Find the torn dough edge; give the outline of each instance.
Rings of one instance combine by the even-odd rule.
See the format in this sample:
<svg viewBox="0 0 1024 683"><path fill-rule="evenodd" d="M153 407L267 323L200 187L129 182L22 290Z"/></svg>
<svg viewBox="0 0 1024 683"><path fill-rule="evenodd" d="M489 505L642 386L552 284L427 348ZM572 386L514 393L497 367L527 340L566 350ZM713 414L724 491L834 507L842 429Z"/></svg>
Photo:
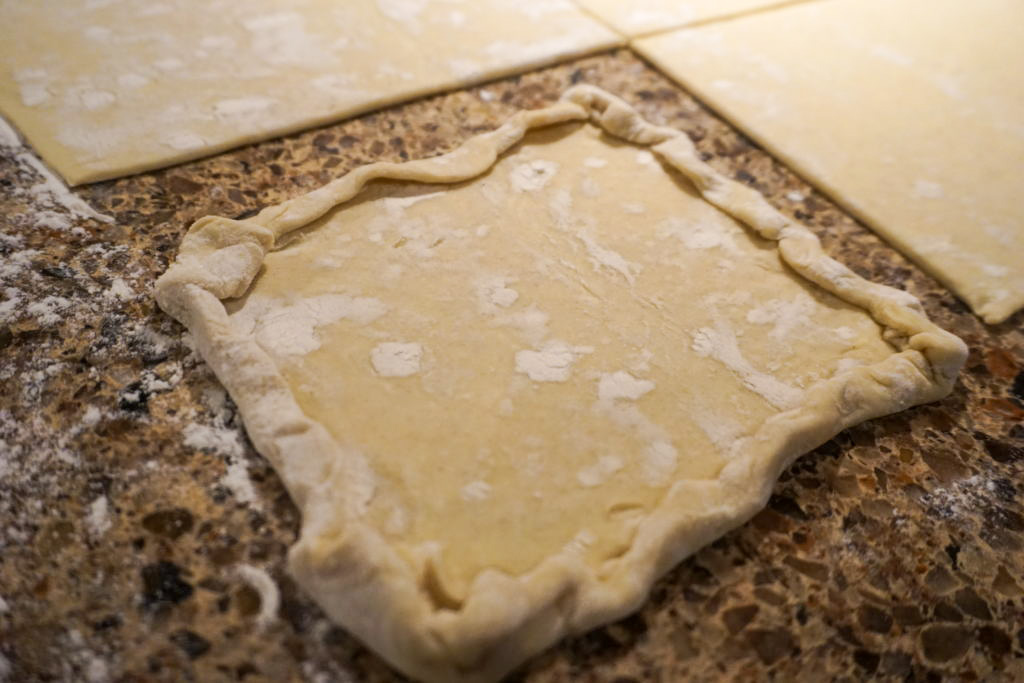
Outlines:
<svg viewBox="0 0 1024 683"><path fill-rule="evenodd" d="M206 216L193 224L181 245L176 261L155 284L159 306L189 327L201 353L236 401L256 449L271 461L304 515L301 537L289 552L289 570L333 620L345 627L401 671L427 681L492 681L562 638L620 618L640 607L654 581L682 559L749 519L765 505L777 477L795 459L851 425L947 396L967 356L964 342L929 321L914 296L865 280L825 254L813 233L776 211L761 194L718 173L700 159L690 139L679 130L651 125L622 100L594 86L572 86L555 106L517 113L495 131L471 138L456 150L437 158L399 163L375 163L358 168L316 190L264 210L245 221ZM253 338L233 331L221 300L243 295L279 238L312 222L357 195L370 180L381 179L428 183L460 183L481 175L532 129L561 123L589 121L613 136L652 150L663 162L685 175L708 201L778 247L781 258L795 274L871 314L897 352L876 364L848 369L809 388L802 405L767 419L742 453L728 463L715 480L676 480L660 502L641 522L627 551L594 567L567 550L552 554L518 577L493 569L480 571L462 600L454 600L438 587L430 557L413 567L361 517L359 501L367 498L363 463L338 445L323 426L303 414L278 369Z"/></svg>

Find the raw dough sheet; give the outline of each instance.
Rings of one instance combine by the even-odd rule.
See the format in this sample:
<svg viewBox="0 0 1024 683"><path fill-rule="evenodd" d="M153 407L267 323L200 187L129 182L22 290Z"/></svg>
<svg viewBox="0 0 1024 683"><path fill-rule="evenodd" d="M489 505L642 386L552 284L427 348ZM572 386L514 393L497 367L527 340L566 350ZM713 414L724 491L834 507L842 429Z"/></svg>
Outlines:
<svg viewBox="0 0 1024 683"><path fill-rule="evenodd" d="M1014 0L831 0L804 4L635 41L636 49L826 192L959 295L988 323L1000 323L1024 305L1024 82L1019 66L1024 64L1024 3Z"/></svg>
<svg viewBox="0 0 1024 683"><path fill-rule="evenodd" d="M577 4L624 35L634 37L687 26L732 18L746 13L772 9L797 2L804 2L810 0L635 0L627 2L620 0L574 0Z"/></svg>
<svg viewBox="0 0 1024 683"><path fill-rule="evenodd" d="M595 88L577 87L550 109L521 113L497 131L472 139L453 153L424 161L364 166L318 190L241 222L212 216L194 224L175 263L156 285L160 304L191 328L200 350L237 401L253 443L276 467L303 513L303 535L290 554L290 570L330 615L403 671L426 680L493 680L560 637L621 616L639 606L654 579L684 556L749 518L765 503L777 475L793 459L851 424L946 395L966 355L961 341L929 323L909 294L866 282L824 255L812 233L775 212L759 194L716 173L700 160L685 134L648 124L624 103Z"/></svg>
<svg viewBox="0 0 1024 683"><path fill-rule="evenodd" d="M47 162L72 185L111 178L160 167L321 124L428 93L459 87L619 44L620 38L566 0L253 0L32 0L0 0L0 23L6 35L0 42L0 111L12 121Z"/></svg>

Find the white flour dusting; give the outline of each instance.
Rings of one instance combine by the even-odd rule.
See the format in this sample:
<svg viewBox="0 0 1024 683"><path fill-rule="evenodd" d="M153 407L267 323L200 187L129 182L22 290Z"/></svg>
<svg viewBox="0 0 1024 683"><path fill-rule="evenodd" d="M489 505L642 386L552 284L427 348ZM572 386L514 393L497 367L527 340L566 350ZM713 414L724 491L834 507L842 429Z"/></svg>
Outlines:
<svg viewBox="0 0 1024 683"><path fill-rule="evenodd" d="M477 480L464 485L460 492L462 499L468 502L474 502L486 500L490 497L493 488L486 482L482 480Z"/></svg>
<svg viewBox="0 0 1024 683"><path fill-rule="evenodd" d="M501 276L493 276L481 280L477 286L477 296L481 312L487 314L496 312L498 308L507 308L513 305L518 299L519 295L516 290L507 286L515 280Z"/></svg>
<svg viewBox="0 0 1024 683"><path fill-rule="evenodd" d="M692 333L692 348L699 356L712 358L722 363L738 377L748 389L758 394L776 408L783 410L791 408L799 403L802 397L802 391L784 383L773 376L758 370L743 356L732 328L723 320L717 320L714 328L708 327L701 328Z"/></svg>
<svg viewBox="0 0 1024 683"><path fill-rule="evenodd" d="M588 234L581 232L577 236L584 244L595 270L599 270L603 267L608 268L617 272L624 277L629 284L633 285L635 281L635 272L641 270L640 266L629 262L619 253L602 246Z"/></svg>
<svg viewBox="0 0 1024 683"><path fill-rule="evenodd" d="M678 465L678 453L670 442L660 440L651 444L645 451L642 472L642 476L646 484L653 487L665 486L669 483Z"/></svg>
<svg viewBox="0 0 1024 683"><path fill-rule="evenodd" d="M592 352L592 347L574 347L562 341L552 340L543 345L539 350L520 350L515 355L516 371L527 375L531 380L539 382L563 382L568 380L571 375L572 365L580 354Z"/></svg>
<svg viewBox="0 0 1024 683"><path fill-rule="evenodd" d="M38 210L47 209L61 209L77 219L91 219L106 223L112 223L114 219L96 211L75 194L40 161L33 153L22 145L16 131L0 116L0 146L7 147L13 151L12 159L23 168L39 177L38 181L27 190Z"/></svg>
<svg viewBox="0 0 1024 683"><path fill-rule="evenodd" d="M782 340L789 336L792 332L810 324L812 316L815 310L815 302L808 294L800 292L791 299L771 299L748 311L746 317L747 322L760 325L772 325L768 335L777 340Z"/></svg>
<svg viewBox="0 0 1024 683"><path fill-rule="evenodd" d="M635 400L656 388L652 380L642 380L634 377L626 371L618 371L610 374L604 374L600 377L598 391L600 401L612 401L620 399Z"/></svg>
<svg viewBox="0 0 1024 683"><path fill-rule="evenodd" d="M542 189L555 175L559 166L556 162L545 160L538 159L522 163L512 168L509 173L509 180L513 188L520 192L533 192Z"/></svg>
<svg viewBox="0 0 1024 683"><path fill-rule="evenodd" d="M422 346L418 343L384 342L374 347L371 352L371 363L377 374L383 377L407 377L415 374L420 371L423 352Z"/></svg>
<svg viewBox="0 0 1024 683"><path fill-rule="evenodd" d="M88 509L88 512L85 518L85 524L88 531L93 537L98 537L102 535L111 528L112 524L109 514L109 508L106 496L100 496L92 502Z"/></svg>
<svg viewBox="0 0 1024 683"><path fill-rule="evenodd" d="M321 348L319 332L321 328L345 319L360 325L368 324L387 313L387 307L378 299L366 297L355 297L339 294L325 294L298 300L294 304L267 297L250 296L245 305L230 316L242 332L253 333L258 344L270 353L283 357L304 355Z"/></svg>
<svg viewBox="0 0 1024 683"><path fill-rule="evenodd" d="M231 492L237 501L257 508L261 507L261 502L248 474L248 469L244 461L245 450L239 433L236 429L219 425L206 425L194 422L186 425L183 431L183 441L186 446L216 453L226 458L226 472L219 482Z"/></svg>
<svg viewBox="0 0 1024 683"><path fill-rule="evenodd" d="M688 249L701 250L720 248L731 253L737 253L739 250L734 238L734 231L720 221L714 220L695 223L683 220L676 217L669 217L658 226L657 234L662 238L673 237L681 241Z"/></svg>
<svg viewBox="0 0 1024 683"><path fill-rule="evenodd" d="M596 462L582 469L577 472L577 479L581 485L588 488L592 488L600 485L604 483L612 476L624 467L624 463L622 459L617 456L611 455L605 455L598 458Z"/></svg>

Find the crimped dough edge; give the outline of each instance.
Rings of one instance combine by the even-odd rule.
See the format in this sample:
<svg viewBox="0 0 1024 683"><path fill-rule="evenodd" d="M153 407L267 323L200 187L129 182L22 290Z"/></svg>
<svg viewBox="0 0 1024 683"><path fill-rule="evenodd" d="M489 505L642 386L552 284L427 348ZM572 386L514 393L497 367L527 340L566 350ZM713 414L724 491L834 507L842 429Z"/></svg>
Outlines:
<svg viewBox="0 0 1024 683"><path fill-rule="evenodd" d="M826 255L812 232L776 211L761 194L720 174L702 161L684 132L650 124L622 100L594 86L581 85L567 89L559 103L544 109L519 112L495 131L474 137L444 157L400 163L376 163L358 168L316 190L264 210L245 221L209 216L194 223L182 242L176 262L156 281L156 297L161 307L189 328L202 355L236 401L255 449L271 461L304 515L301 537L289 552L289 570L326 613L402 672L425 681L492 681L562 638L620 618L640 607L654 581L681 560L749 519L764 506L779 475L792 461L851 425L948 396L967 354L963 341L930 322L913 295L865 280ZM594 567L567 552L553 553L524 575L513 576L490 568L477 574L462 605L452 609L433 595L423 567L413 567L349 507L360 481L353 461L321 425L304 415L272 360L251 338L233 331L221 300L244 295L276 240L357 195L368 181L381 179L436 183L460 183L484 173L531 129L567 122L588 120L614 136L646 147L689 179L705 199L776 245L791 271L871 315L898 351L880 362L847 370L808 389L802 405L769 418L715 480L680 480L671 485L659 505L640 522L629 550Z"/></svg>

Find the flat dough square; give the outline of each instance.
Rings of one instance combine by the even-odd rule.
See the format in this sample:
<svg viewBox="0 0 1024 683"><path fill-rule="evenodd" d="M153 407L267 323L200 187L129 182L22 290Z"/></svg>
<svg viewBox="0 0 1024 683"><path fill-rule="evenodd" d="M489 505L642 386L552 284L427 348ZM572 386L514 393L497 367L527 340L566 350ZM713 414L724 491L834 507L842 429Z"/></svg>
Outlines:
<svg viewBox="0 0 1024 683"><path fill-rule="evenodd" d="M723 177L702 162L684 133L650 125L620 100L596 88L580 85L549 109L521 112L495 132L476 137L449 155L414 162L363 166L318 190L240 221L208 216L192 226L171 269L156 283L158 302L191 329L200 351L236 400L253 443L274 465L303 513L303 534L290 553L290 571L330 616L407 674L429 681L493 680L561 637L618 618L639 606L654 580L682 558L746 520L765 504L776 477L793 459L852 424L946 395L966 355L961 341L927 321L913 296L865 281L823 254L814 235L772 209L758 193Z"/></svg>
<svg viewBox="0 0 1024 683"><path fill-rule="evenodd" d="M1017 65L1024 64L1024 4L1013 0L831 0L805 4L635 41L635 48L827 193L960 296L988 323L1000 323L1024 305L1024 83Z"/></svg>
<svg viewBox="0 0 1024 683"><path fill-rule="evenodd" d="M16 30L18 38L0 41L0 111L14 123L47 162L73 185L159 168L245 144L312 127L413 97L462 86L617 45L621 38L565 0L544 3L518 0L295 0L283 4L277 0L163 0L156 2L26 2L0 1L0 25Z"/></svg>
<svg viewBox="0 0 1024 683"><path fill-rule="evenodd" d="M614 29L627 36L634 37L691 25L727 19L750 12L770 9L806 0L637 0L626 2L619 0L574 0L577 4L605 22Z"/></svg>

